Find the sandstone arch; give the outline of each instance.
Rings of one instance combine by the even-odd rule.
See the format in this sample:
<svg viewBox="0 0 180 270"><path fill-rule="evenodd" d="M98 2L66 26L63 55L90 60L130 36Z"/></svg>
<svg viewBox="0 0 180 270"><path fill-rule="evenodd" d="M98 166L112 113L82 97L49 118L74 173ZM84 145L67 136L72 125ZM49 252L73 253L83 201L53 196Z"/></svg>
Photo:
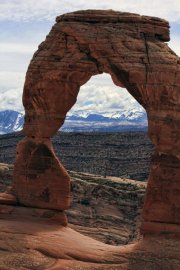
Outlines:
<svg viewBox="0 0 180 270"><path fill-rule="evenodd" d="M69 207L69 177L66 171L55 156L50 139L62 125L67 112L74 105L80 86L87 82L91 76L104 72L110 74L114 83L119 86L124 86L147 111L149 126L149 135L156 148L152 163L143 214L142 234L165 232L179 232L180 209L179 186L179 111L180 65L179 58L168 46L165 42L169 41L169 25L165 20L134 14L109 11L93 11L89 10L76 12L57 17L56 22L46 39L39 47L29 66L24 87L23 102L26 111L24 130L26 137L18 146L15 166L13 188L15 194L21 204L34 207L64 210Z"/></svg>

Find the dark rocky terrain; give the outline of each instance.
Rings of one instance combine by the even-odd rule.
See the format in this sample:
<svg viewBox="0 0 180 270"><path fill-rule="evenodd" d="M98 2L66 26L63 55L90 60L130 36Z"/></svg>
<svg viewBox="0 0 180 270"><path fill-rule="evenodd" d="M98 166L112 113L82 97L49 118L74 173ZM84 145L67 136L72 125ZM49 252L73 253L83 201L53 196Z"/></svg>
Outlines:
<svg viewBox="0 0 180 270"><path fill-rule="evenodd" d="M111 133L67 133L59 132L53 139L53 144L57 155L68 170L91 173L106 176L114 176L139 180L147 180L149 173L149 168L150 160L153 149L153 145L148 138L146 133L142 132L133 132ZM11 164L15 161L15 149L17 144L23 137L22 133L18 132L16 133L8 134L0 136L0 162Z"/></svg>

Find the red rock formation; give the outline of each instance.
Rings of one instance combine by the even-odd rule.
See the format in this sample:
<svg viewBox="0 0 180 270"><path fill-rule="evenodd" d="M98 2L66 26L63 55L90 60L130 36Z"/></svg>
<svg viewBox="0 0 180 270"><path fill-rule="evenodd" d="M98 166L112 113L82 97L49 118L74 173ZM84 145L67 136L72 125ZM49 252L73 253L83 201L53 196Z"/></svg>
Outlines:
<svg viewBox="0 0 180 270"><path fill-rule="evenodd" d="M18 199L21 204L28 206L50 209L57 209L62 210L66 209L69 205L69 200L70 182L68 174L55 155L50 139L44 138L37 138L27 137L18 144L17 151L18 152L17 157L15 164L14 177L14 186L16 186L16 190Z"/></svg>
<svg viewBox="0 0 180 270"><path fill-rule="evenodd" d="M179 223L180 217L179 178L180 180L179 163L179 105L180 69L178 56L171 50L165 42L169 41L169 24L163 19L113 11L95 11L89 10L75 12L57 17L56 22L45 41L41 43L29 66L24 87L23 102L25 109L25 119L24 132L27 136L25 140L21 142L17 148L17 155L14 178L14 190L19 202L25 205L63 210L69 207L69 176L57 159L53 151L50 139L63 124L66 114L75 103L80 87L88 81L91 76L105 72L110 74L115 84L119 86L124 86L147 111L149 124L149 135L156 148L152 163L143 215L144 221L153 222Z"/></svg>
<svg viewBox="0 0 180 270"><path fill-rule="evenodd" d="M17 157L15 167L13 190L20 204L40 208L65 210L69 205L69 178L67 173L55 156L50 139L62 125L67 113L76 101L79 88L89 80L91 76L105 72L110 74L114 83L119 86L125 86L129 92L147 111L149 126L149 135L156 148L152 163L143 213L142 233L146 236L142 243L119 250L98 244L73 233L68 237L68 229L55 230L55 234L48 233L36 234L32 241L28 237L28 243L25 247L21 238L21 246L36 253L40 250L42 254L50 254L48 257L69 260L74 259L82 261L72 265L69 269L80 269L81 265L85 269L159 269L178 269L179 264L177 258L176 249L179 245L179 241L175 247L170 241L167 246L165 239L154 244L146 235L153 234L161 234L175 236L179 236L180 208L179 185L180 178L179 145L179 108L180 66L179 57L171 50L165 42L169 41L169 24L162 19L112 11L80 11L58 17L55 24L44 42L40 45L29 66L24 87L23 102L25 109L25 119L24 132L27 137L17 146ZM56 266L49 265L49 269L66 269L62 261L56 261ZM45 236L59 240L52 244L45 242ZM160 257L160 263L153 262L157 253ZM171 253L168 249L169 244L176 250ZM147 262L143 256L148 249L148 256ZM23 226L18 218L18 230ZM28 228L24 234L34 234ZM61 250L57 243L65 243ZM84 262L91 263L85 268ZM37 239L43 243L37 245ZM73 242L72 251L68 251ZM159 247L163 248L163 252L159 252ZM113 266L113 262L117 262L118 265ZM97 267L96 262L103 265ZM55 243L55 248L55 252L52 251ZM170 262L170 258L176 260ZM126 258L127 253L131 255Z"/></svg>

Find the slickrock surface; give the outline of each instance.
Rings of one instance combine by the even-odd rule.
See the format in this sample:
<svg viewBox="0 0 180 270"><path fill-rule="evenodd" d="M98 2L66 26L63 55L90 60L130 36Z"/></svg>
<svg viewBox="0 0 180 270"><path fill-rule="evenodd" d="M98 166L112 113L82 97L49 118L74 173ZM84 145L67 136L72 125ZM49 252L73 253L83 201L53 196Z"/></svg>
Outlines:
<svg viewBox="0 0 180 270"><path fill-rule="evenodd" d="M69 133L59 132L53 137L52 141L57 157L61 160L66 169L72 171L76 171L102 175L115 176L123 178L127 178L137 180L147 181L149 174L150 161L153 150L153 146L146 133L144 132L131 132L109 133ZM19 132L15 133L0 136L0 162L12 164L15 160L16 146L19 141L24 138L23 134Z"/></svg>
<svg viewBox="0 0 180 270"><path fill-rule="evenodd" d="M164 239L160 237L147 237L134 244L123 246L113 246L107 245L82 235L67 227L61 226L61 219L54 221L47 215L39 214L39 218L35 209L31 209L27 211L28 208L0 205L0 226L1 230L0 239L0 269L3 270L88 270L170 270L179 270L180 260L179 256L180 242L175 239Z"/></svg>

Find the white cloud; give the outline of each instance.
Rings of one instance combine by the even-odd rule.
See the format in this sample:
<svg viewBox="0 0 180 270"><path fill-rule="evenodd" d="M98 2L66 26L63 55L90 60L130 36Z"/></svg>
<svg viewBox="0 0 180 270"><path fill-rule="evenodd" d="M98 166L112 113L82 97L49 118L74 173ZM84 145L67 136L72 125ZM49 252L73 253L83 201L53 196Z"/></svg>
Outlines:
<svg viewBox="0 0 180 270"><path fill-rule="evenodd" d="M5 91L10 89L11 88L22 88L23 86L24 81L25 77L25 74L20 72L9 72L3 71L5 72L0 72L0 94L1 94Z"/></svg>
<svg viewBox="0 0 180 270"><path fill-rule="evenodd" d="M0 45L0 53L10 53L27 54L31 54L37 50L37 45L25 43L18 43L10 42L12 43L6 42L1 42Z"/></svg>
<svg viewBox="0 0 180 270"><path fill-rule="evenodd" d="M20 112L24 111L23 110L22 99L22 88L16 88L14 89L8 89L8 90L1 93L0 107L0 111L5 110L14 110Z"/></svg>
<svg viewBox="0 0 180 270"><path fill-rule="evenodd" d="M0 111L3 110L10 109L14 110L21 111L23 110L22 101L22 96L23 86L25 75L25 74L17 72L0 72L0 97L1 95L0 104Z"/></svg>
<svg viewBox="0 0 180 270"><path fill-rule="evenodd" d="M141 105L130 95L126 89L115 86L109 74L103 74L101 75L97 75L91 78L86 84L81 87L76 103L71 110L70 114L74 112L79 110L91 112L105 112L115 110L126 110L136 108L142 109Z"/></svg>
<svg viewBox="0 0 180 270"><path fill-rule="evenodd" d="M151 2L147 2L146 0L128 0L107 0L101 1L93 0L89 1L85 0L60 0L28 0L24 1L20 0L10 0L6 1L0 1L0 20L13 20L17 21L22 20L26 21L29 20L54 20L55 17L61 14L72 11L82 9L111 9L130 12L137 13L145 15L156 16L164 18L172 22L180 22L180 1L178 0L168 1L170 0L151 0Z"/></svg>
<svg viewBox="0 0 180 270"><path fill-rule="evenodd" d="M180 55L180 36L174 35L172 36L171 37L171 41L169 42L169 46L179 57Z"/></svg>
<svg viewBox="0 0 180 270"><path fill-rule="evenodd" d="M30 54L11 53L10 53L0 53L0 72L21 72L25 73L29 64L33 54L32 52L32 55Z"/></svg>

